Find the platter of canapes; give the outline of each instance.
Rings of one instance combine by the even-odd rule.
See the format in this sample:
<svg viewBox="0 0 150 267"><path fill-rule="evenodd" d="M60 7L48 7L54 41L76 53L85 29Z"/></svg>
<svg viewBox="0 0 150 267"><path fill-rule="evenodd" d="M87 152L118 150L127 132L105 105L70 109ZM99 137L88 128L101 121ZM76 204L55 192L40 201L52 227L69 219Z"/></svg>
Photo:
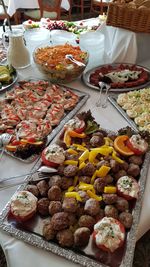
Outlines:
<svg viewBox="0 0 150 267"><path fill-rule="evenodd" d="M57 85L54 85L45 80L37 80L29 79L31 80L20 81L11 89L13 90L5 92L5 97L0 99L0 149L1 147L1 140L6 133L11 135L10 141L4 148L6 153L26 162L33 161L43 149L47 143L53 139L55 135L59 132L64 123L74 115L88 99L88 95L77 90Z"/></svg>
<svg viewBox="0 0 150 267"><path fill-rule="evenodd" d="M46 168L47 172L47 177L43 179L34 180L34 174L27 178L25 184L20 187L10 200L3 211L0 221L0 226L3 230L20 239L32 245L52 252L80 264L84 266L109 266L113 267L128 266L132 266L132 261L136 239L136 233L142 202L150 156L149 151L149 136L145 133L136 133L129 128L121 129L117 132L112 132L101 128L94 119L90 111L80 113L65 123L55 142L52 142L42 150L41 157L34 167L34 171Z"/></svg>

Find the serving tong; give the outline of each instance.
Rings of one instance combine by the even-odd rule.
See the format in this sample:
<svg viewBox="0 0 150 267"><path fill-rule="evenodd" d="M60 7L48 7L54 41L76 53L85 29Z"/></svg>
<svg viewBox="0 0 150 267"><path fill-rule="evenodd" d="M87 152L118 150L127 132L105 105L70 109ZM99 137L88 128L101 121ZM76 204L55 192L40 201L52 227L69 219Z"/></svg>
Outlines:
<svg viewBox="0 0 150 267"><path fill-rule="evenodd" d="M68 59L74 63L79 66L83 67L87 66L85 64L75 59L72 54L68 54L64 57L67 59Z"/></svg>
<svg viewBox="0 0 150 267"><path fill-rule="evenodd" d="M24 174L16 176L8 177L0 179L0 191L19 185L28 183L29 182L36 182L47 179L50 179L51 175L57 173L57 169L52 168L44 166L42 166L37 170ZM24 177L28 177L26 176L32 176L32 178L33 179L29 180L28 179L15 182L10 183L10 181L15 180L17 180Z"/></svg>
<svg viewBox="0 0 150 267"><path fill-rule="evenodd" d="M96 106L99 107L105 108L107 107L108 99L108 95L109 91L111 88L110 84L103 82L99 82L99 86L100 90L99 93L99 97L96 103ZM105 89L105 93L103 98L102 95L104 88Z"/></svg>

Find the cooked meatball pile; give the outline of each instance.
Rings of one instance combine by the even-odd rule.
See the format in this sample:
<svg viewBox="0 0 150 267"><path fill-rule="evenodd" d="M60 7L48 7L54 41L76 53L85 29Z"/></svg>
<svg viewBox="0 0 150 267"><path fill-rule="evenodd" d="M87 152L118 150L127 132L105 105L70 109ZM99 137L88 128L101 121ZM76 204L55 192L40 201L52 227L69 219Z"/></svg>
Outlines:
<svg viewBox="0 0 150 267"><path fill-rule="evenodd" d="M119 163L110 156L97 155L95 163L87 161L85 165L80 168L73 164L71 164L71 161L79 161L79 157L85 152L74 148L73 148L77 152L74 154L69 154L69 150L66 149L65 158L66 156L66 161L69 160L70 164L63 164L58 167L58 174L50 177L49 180L43 180L35 184L31 184L27 186L27 190L33 193L38 199L37 213L38 212L40 216L49 216L49 222L44 225L43 230L43 235L46 240L54 240L58 242L61 247L83 247L87 245L94 226L96 222L106 216L116 218L124 225L127 230L132 226L132 209L129 201L115 193L108 193L103 191L106 186L115 186L119 178L126 175L134 178L138 178L140 173L140 167L143 162L143 157L134 155L129 157L123 158L121 155L117 154L118 157L125 161L123 163ZM82 140L85 144L86 148L97 148L105 144L105 137L108 135L103 131L99 131ZM91 184L91 180L96 170L97 170L102 166L110 167L109 173L103 177L95 177L93 184ZM81 187L81 185L89 186L93 186L93 194L89 194L89 190ZM109 136L110 144L113 148L113 141L116 136ZM81 141L74 137L74 143L81 145ZM66 192L71 194L66 195ZM97 197L102 197L101 200ZM94 197L96 194L97 198ZM78 199L76 196L77 193Z"/></svg>

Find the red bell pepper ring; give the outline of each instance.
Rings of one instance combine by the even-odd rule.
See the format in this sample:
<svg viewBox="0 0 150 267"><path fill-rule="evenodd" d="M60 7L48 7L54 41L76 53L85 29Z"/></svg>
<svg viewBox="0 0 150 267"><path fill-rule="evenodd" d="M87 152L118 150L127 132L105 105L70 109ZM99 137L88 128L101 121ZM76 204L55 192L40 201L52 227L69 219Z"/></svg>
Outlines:
<svg viewBox="0 0 150 267"><path fill-rule="evenodd" d="M59 166L59 164L48 160L47 161L45 153L47 148L45 148L42 152L41 158L43 163L43 164L49 167L54 167L54 168Z"/></svg>
<svg viewBox="0 0 150 267"><path fill-rule="evenodd" d="M95 231L95 227L94 225L94 230L92 234L93 239L96 244L97 247L102 250L107 252L112 253L117 249L123 246L125 239L125 228L123 224L119 221L116 219L109 217L105 217L98 221L98 223L96 225L98 224L107 218L108 222L110 219L110 225L109 223L102 225L102 229L98 230L100 229L97 228ZM96 237L99 231L108 231L108 227L110 226L110 233L108 233L108 235L107 239L109 239L109 237L113 244L113 240L115 240L115 234L117 235L117 239L119 239L118 246L113 248L113 245L111 248L111 242L108 243L107 244L101 243L101 244L96 241ZM118 230L117 233L114 233L112 228L112 224L114 224L119 227L119 231L121 235L120 234L120 239L118 235ZM111 232L112 230L112 235L114 236L111 236ZM105 226L107 229L105 230Z"/></svg>

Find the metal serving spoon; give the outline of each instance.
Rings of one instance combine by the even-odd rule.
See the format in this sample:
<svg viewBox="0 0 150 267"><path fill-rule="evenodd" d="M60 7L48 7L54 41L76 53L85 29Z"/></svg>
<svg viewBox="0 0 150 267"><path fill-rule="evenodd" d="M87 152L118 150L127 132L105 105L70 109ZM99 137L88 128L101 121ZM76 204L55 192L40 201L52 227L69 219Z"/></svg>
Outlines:
<svg viewBox="0 0 150 267"><path fill-rule="evenodd" d="M74 59L74 57L70 54L68 54L64 57L67 59L68 59L74 63L79 66L85 67L86 65L83 63Z"/></svg>
<svg viewBox="0 0 150 267"><path fill-rule="evenodd" d="M7 133L3 133L0 137L0 145L1 143L2 149L0 155L0 159L1 159L3 155L5 150L5 146L9 143L12 137L13 136Z"/></svg>

